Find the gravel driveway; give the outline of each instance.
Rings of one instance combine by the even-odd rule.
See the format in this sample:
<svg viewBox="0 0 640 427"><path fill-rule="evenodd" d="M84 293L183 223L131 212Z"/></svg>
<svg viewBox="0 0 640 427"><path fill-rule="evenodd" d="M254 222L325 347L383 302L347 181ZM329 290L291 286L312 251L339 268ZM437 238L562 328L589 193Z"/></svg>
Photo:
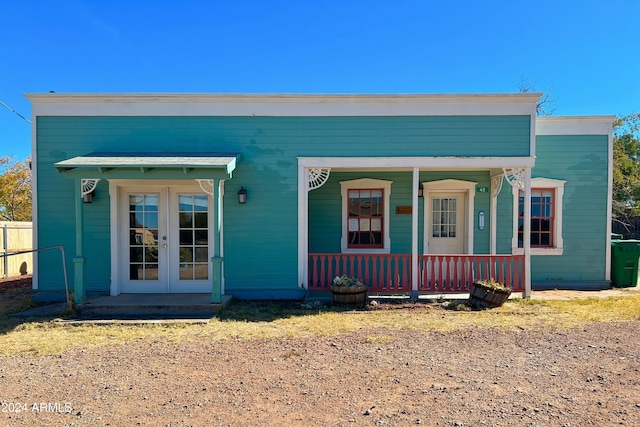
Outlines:
<svg viewBox="0 0 640 427"><path fill-rule="evenodd" d="M139 339L126 345L72 351L53 357L14 356L0 359L0 426L93 426L100 425L123 426L268 426L279 425L312 426L386 425L471 426L640 426L640 321L615 323L595 323L576 329L525 331L479 328L455 332L408 332L391 336L389 330L362 330L357 333L328 338L252 340L239 339L213 343L199 341L175 343Z"/></svg>

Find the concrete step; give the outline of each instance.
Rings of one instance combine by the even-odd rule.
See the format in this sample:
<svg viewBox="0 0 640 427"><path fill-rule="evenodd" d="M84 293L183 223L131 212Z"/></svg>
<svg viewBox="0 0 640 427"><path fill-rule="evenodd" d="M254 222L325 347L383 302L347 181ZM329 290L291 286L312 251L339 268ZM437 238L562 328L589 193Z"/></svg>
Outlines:
<svg viewBox="0 0 640 427"><path fill-rule="evenodd" d="M106 306L102 305L98 306L86 304L77 308L77 317L85 319L138 319L142 318L155 319L166 319L173 318L177 319L194 318L212 318L220 309L222 304L196 305L149 306L145 305L135 306L136 305L125 306Z"/></svg>
<svg viewBox="0 0 640 427"><path fill-rule="evenodd" d="M89 319L184 319L211 318L225 306L233 299L229 296L222 296L222 303L210 303L211 295L191 295L187 294L179 295L134 295L104 296L91 299L84 304L76 306L78 318Z"/></svg>

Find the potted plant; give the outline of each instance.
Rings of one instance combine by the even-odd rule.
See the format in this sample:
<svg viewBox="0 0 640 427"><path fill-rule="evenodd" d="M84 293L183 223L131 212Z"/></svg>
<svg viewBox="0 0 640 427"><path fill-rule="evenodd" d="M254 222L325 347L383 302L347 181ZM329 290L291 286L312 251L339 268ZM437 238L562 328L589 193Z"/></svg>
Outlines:
<svg viewBox="0 0 640 427"><path fill-rule="evenodd" d="M508 299L513 289L507 287L491 278L492 279L474 282L469 298L468 304L472 307L480 309L487 308L493 308L502 306Z"/></svg>
<svg viewBox="0 0 640 427"><path fill-rule="evenodd" d="M331 288L334 303L347 303L351 304L364 305L366 301L367 286L359 279L345 275L340 276L336 276L333 280Z"/></svg>

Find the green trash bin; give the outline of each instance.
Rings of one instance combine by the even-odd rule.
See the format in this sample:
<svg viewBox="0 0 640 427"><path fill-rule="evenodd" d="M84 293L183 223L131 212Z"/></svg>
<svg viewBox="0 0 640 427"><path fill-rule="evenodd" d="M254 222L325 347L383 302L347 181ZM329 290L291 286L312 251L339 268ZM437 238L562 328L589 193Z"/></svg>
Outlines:
<svg viewBox="0 0 640 427"><path fill-rule="evenodd" d="M611 242L612 248L612 285L616 287L634 287L638 285L639 281L640 247L640 240L615 240Z"/></svg>

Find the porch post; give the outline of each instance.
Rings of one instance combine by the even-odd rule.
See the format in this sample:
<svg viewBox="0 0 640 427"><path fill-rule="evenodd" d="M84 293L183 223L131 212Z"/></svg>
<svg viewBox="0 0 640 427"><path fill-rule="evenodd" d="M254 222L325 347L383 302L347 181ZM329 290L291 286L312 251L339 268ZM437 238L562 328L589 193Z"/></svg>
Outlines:
<svg viewBox="0 0 640 427"><path fill-rule="evenodd" d="M308 171L306 167L298 164L298 284L304 289L308 289L308 195L309 191L308 176Z"/></svg>
<svg viewBox="0 0 640 427"><path fill-rule="evenodd" d="M491 194L490 217L490 254L495 255L497 252L497 213L498 197L500 193L502 186L504 174L500 174L491 177Z"/></svg>
<svg viewBox="0 0 640 427"><path fill-rule="evenodd" d="M79 178L74 181L75 185L75 213L76 219L75 223L76 227L75 231L76 255L73 259L74 265L74 304L78 305L82 305L86 297L83 274L84 272L84 265L85 259L83 255L83 195L82 182Z"/></svg>
<svg viewBox="0 0 640 427"><path fill-rule="evenodd" d="M531 241L531 175L531 168L526 168L524 172L525 173L524 186L524 213L523 236L523 245L525 261L524 260L525 268L525 285L524 298L530 298L531 294L531 249L530 245Z"/></svg>
<svg viewBox="0 0 640 427"><path fill-rule="evenodd" d="M412 269L411 282L412 289L411 298L417 300L418 296L419 282L419 270L418 247L418 200L419 178L419 167L413 167L412 192L412 245L411 268Z"/></svg>
<svg viewBox="0 0 640 427"><path fill-rule="evenodd" d="M222 208L222 203L221 180L212 179L212 194L214 209L215 221L213 229L213 237L214 241L212 263L212 303L220 303L222 300L222 279L223 259L221 255L221 232L222 220L221 216Z"/></svg>

